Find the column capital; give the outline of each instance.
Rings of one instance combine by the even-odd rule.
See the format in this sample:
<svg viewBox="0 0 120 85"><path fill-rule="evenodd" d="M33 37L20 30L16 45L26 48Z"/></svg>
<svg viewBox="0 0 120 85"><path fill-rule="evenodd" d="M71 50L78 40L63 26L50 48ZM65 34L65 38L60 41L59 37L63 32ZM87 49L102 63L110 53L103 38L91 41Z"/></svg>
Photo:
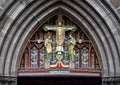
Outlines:
<svg viewBox="0 0 120 85"><path fill-rule="evenodd" d="M0 82L13 82L17 81L17 77L5 76L0 76Z"/></svg>

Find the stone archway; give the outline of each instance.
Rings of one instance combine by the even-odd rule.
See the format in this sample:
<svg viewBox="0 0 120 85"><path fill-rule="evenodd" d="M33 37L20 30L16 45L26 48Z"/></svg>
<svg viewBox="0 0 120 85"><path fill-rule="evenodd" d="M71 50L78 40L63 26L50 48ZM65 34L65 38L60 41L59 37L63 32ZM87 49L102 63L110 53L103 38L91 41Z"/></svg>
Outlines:
<svg viewBox="0 0 120 85"><path fill-rule="evenodd" d="M87 1L89 0L81 1L70 1L60 0L62 1L57 0L49 1L44 1L46 0L40 1L27 0L25 1L16 1L10 2L11 4L6 9L1 16L1 34L0 49L1 47L0 56L0 69L0 73L3 78L3 82L5 77L12 80L12 77L16 77L17 76L17 72L18 62L20 59L21 54L24 47L31 34L35 29L38 25L38 23L42 23L46 18L50 16L58 10L62 10L67 14L72 17L74 17L74 20L79 24L83 25L85 28L84 30L89 33L88 35L90 36L94 43L98 53L102 62L102 66L103 76L113 76L120 75L120 71L119 64L120 66L119 55L119 50L120 50L119 46L120 42L119 35L119 20L117 15L114 11L110 6L107 1L93 1L95 0Z"/></svg>
<svg viewBox="0 0 120 85"><path fill-rule="evenodd" d="M102 74L101 71L101 67L99 58L91 41L87 34L89 33L83 33L82 29L84 29L81 25L77 25L72 19L74 19L65 14L62 10L58 10L58 12L51 17L47 19L44 23L41 23L40 27L35 30L28 41L24 50L21 57L18 68L18 81L19 85L28 84L32 84L34 83L35 85L40 84L55 84L59 85L70 84L68 85L77 84L86 84L84 85L92 84L101 85L101 78ZM75 47L71 50L70 46L71 47L73 47L73 46ZM73 54L71 52L74 50ZM51 47L46 47L49 46Z"/></svg>

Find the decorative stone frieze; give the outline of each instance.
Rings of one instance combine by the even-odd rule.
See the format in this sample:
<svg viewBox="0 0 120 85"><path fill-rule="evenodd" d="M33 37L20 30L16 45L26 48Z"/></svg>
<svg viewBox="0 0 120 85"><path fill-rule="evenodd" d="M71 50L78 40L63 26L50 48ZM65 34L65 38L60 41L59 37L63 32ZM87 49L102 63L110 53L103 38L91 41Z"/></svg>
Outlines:
<svg viewBox="0 0 120 85"><path fill-rule="evenodd" d="M111 85L109 84L113 85L111 84L116 85L120 85L120 77L103 77L102 79L103 85Z"/></svg>

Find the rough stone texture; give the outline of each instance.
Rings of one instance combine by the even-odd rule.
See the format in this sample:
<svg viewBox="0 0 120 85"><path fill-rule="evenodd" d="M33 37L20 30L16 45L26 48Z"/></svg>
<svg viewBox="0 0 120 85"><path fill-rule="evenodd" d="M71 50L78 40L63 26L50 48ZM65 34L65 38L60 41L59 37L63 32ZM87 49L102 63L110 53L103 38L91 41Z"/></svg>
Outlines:
<svg viewBox="0 0 120 85"><path fill-rule="evenodd" d="M118 8L120 5L120 0L111 0L111 3L116 7L114 8Z"/></svg>
<svg viewBox="0 0 120 85"><path fill-rule="evenodd" d="M4 8L5 4L6 4L7 0L1 0L0 3L0 7L3 8Z"/></svg>
<svg viewBox="0 0 120 85"><path fill-rule="evenodd" d="M120 13L120 9L118 9L119 14Z"/></svg>
<svg viewBox="0 0 120 85"><path fill-rule="evenodd" d="M107 77L114 76L112 77L120 76L120 45L120 20L119 16L116 12L116 8L119 12L119 2L116 1L120 1L120 0L14 0L16 2L12 2L13 0L0 0L0 77L1 75L0 82L1 85L1 82L6 81L4 85L10 85L9 80L12 81L12 76L17 76L18 63L20 60L21 54L27 41L30 37L33 32L40 23L44 22L47 18L51 16L59 10L60 10L65 13L78 24L81 24L83 27L85 32L89 32L88 36L90 36L90 37L93 42L98 54L101 61L102 67L102 77ZM111 2L115 6L114 8L107 2ZM8 7L10 4L11 2L13 6Z"/></svg>
<svg viewBox="0 0 120 85"><path fill-rule="evenodd" d="M0 16L2 13L13 0L0 0Z"/></svg>
<svg viewBox="0 0 120 85"><path fill-rule="evenodd" d="M120 13L119 9L120 11L120 0L110 0L110 1L112 4L116 9L119 13Z"/></svg>

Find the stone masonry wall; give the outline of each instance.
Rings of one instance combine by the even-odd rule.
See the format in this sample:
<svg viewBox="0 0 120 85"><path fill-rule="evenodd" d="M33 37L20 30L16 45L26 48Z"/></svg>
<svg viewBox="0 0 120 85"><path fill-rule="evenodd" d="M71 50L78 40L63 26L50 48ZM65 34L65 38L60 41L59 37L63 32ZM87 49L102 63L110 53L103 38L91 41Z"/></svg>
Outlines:
<svg viewBox="0 0 120 85"><path fill-rule="evenodd" d="M116 10L120 13L120 0L110 0L110 3L114 6Z"/></svg>
<svg viewBox="0 0 120 85"><path fill-rule="evenodd" d="M120 0L108 0L115 8L120 14ZM8 3L14 0L0 0L0 15L2 12L2 10L4 10Z"/></svg>

